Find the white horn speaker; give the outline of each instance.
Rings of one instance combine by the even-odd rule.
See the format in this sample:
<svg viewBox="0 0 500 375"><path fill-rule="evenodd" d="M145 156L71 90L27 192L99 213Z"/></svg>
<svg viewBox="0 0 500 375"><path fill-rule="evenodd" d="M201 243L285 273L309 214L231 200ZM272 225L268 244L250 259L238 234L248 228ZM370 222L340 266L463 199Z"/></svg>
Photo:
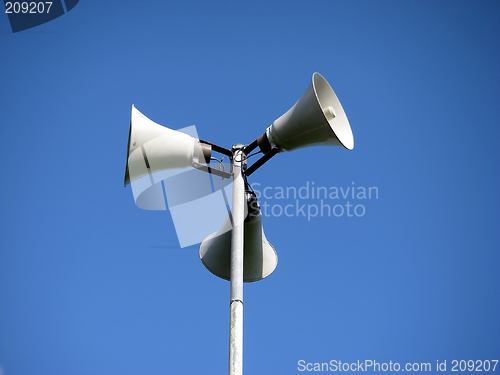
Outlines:
<svg viewBox="0 0 500 375"><path fill-rule="evenodd" d="M190 167L193 163L209 163L211 151L211 146L206 144L201 143L196 139L186 134L165 127L154 122L145 116L132 105L127 154L127 160L124 185L126 185L130 182L149 174L164 170L184 168Z"/></svg>
<svg viewBox="0 0 500 375"><path fill-rule="evenodd" d="M299 148L318 145L342 146L352 151L354 144L353 135L346 115L336 95L326 80L319 73L314 73L310 84L299 100L284 114L275 121L257 141L261 150L265 153L276 147L280 152L294 150Z"/></svg>
<svg viewBox="0 0 500 375"><path fill-rule="evenodd" d="M262 216L255 195L247 195L248 215L244 222L244 269L243 282L252 282L260 280L268 276L273 272L277 265L277 255L275 249L267 240L264 234L262 226ZM228 280L230 279L231 236L232 231L231 221L228 217L222 227L217 232L207 236L200 246L199 253L201 261L210 272L219 277Z"/></svg>

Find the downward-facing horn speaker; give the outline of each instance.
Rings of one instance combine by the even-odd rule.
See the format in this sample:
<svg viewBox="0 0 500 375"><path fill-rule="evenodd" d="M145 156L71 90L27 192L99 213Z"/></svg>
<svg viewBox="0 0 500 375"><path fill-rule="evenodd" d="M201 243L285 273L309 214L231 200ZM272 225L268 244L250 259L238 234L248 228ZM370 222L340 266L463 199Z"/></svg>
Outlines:
<svg viewBox="0 0 500 375"><path fill-rule="evenodd" d="M244 222L244 256L243 265L244 269L243 282L249 282L258 281L268 276L273 272L277 265L277 255L275 250L265 237L262 226L262 216L255 195L251 193L247 193L248 214ZM228 217L222 227L217 232L212 234L205 238L200 247L199 252L200 258L205 267L215 275L226 280L230 280L231 237L232 229L230 217Z"/></svg>

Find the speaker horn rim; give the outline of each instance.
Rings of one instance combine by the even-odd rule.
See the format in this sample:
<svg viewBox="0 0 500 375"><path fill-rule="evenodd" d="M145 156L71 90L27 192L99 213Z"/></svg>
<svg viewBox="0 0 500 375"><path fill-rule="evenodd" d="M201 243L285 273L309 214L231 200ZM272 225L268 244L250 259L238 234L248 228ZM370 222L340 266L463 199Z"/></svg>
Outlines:
<svg viewBox="0 0 500 375"><path fill-rule="evenodd" d="M333 102L340 108L335 108L337 114L336 118L342 121L332 122L323 114L331 129L342 146L348 150L353 150L354 146L354 139L351 126L340 101L328 81L319 73L315 72L312 77L313 90L321 110L323 111L329 105L324 105L320 99L317 87L321 83L316 81L319 80L326 84L328 95L333 96ZM348 134L341 136L340 132L348 130ZM335 131L337 127L339 131Z"/></svg>
<svg viewBox="0 0 500 375"><path fill-rule="evenodd" d="M206 263L202 254L203 245L207 242L215 238L217 233L218 232L214 232L207 236L201 243L198 251L200 260L206 269L214 275L224 280L230 281L230 278L216 272ZM277 267L278 262L278 258L276 250L272 244L266 239L263 243L264 246L267 243L273 251L276 261L273 268L270 272L265 275L261 277L251 279L249 278L244 278L243 283L247 283L259 281L265 279L273 273Z"/></svg>
<svg viewBox="0 0 500 375"><path fill-rule="evenodd" d="M131 109L131 117L129 129L129 133L127 145L126 167L125 171L124 182L124 187L126 187L130 182L130 176L128 166L128 161L130 154L130 144L131 140L132 124L132 115L134 108L135 108L133 103Z"/></svg>

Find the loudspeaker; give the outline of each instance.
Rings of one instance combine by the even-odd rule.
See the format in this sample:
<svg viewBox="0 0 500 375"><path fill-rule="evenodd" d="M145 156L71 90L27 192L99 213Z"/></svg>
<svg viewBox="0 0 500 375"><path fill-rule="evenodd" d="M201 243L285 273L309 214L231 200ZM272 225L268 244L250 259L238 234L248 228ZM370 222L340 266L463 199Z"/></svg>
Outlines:
<svg viewBox="0 0 500 375"><path fill-rule="evenodd" d="M266 153L276 147L279 152L286 151L291 151L299 148L319 145L342 146L352 151L354 145L353 135L346 115L336 95L326 80L319 73L314 73L310 84L302 96L287 112L277 119L267 128L265 133L256 140L262 152Z"/></svg>
<svg viewBox="0 0 500 375"><path fill-rule="evenodd" d="M244 222L244 258L243 263L244 269L243 282L252 282L260 280L268 276L273 272L277 265L277 255L275 249L267 240L264 234L262 226L262 217L255 194L247 193L247 204L248 214ZM202 243L199 250L200 259L204 265L210 272L219 277L226 280L230 280L231 237L232 232L231 219L228 217L221 228L216 232L206 237Z"/></svg>
<svg viewBox="0 0 500 375"><path fill-rule="evenodd" d="M127 152L127 160L124 183L125 186L130 182L145 176L149 174L169 169L178 169L190 167L195 163L209 163L211 154L211 146L207 144L201 143L196 139L186 134L165 127L154 122L145 116L132 105Z"/></svg>

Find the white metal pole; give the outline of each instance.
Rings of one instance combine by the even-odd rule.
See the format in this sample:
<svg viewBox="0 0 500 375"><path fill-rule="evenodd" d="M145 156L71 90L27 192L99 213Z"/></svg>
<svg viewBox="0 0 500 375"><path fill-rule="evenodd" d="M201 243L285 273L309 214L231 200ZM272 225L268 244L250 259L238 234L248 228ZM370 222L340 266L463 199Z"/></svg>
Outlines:
<svg viewBox="0 0 500 375"><path fill-rule="evenodd" d="M244 240L244 218L245 190L244 181L242 173L242 160L244 156L241 145L233 146L233 181L232 214L233 224L231 242L230 290L230 320L229 355L229 375L242 375L243 343L243 262Z"/></svg>

